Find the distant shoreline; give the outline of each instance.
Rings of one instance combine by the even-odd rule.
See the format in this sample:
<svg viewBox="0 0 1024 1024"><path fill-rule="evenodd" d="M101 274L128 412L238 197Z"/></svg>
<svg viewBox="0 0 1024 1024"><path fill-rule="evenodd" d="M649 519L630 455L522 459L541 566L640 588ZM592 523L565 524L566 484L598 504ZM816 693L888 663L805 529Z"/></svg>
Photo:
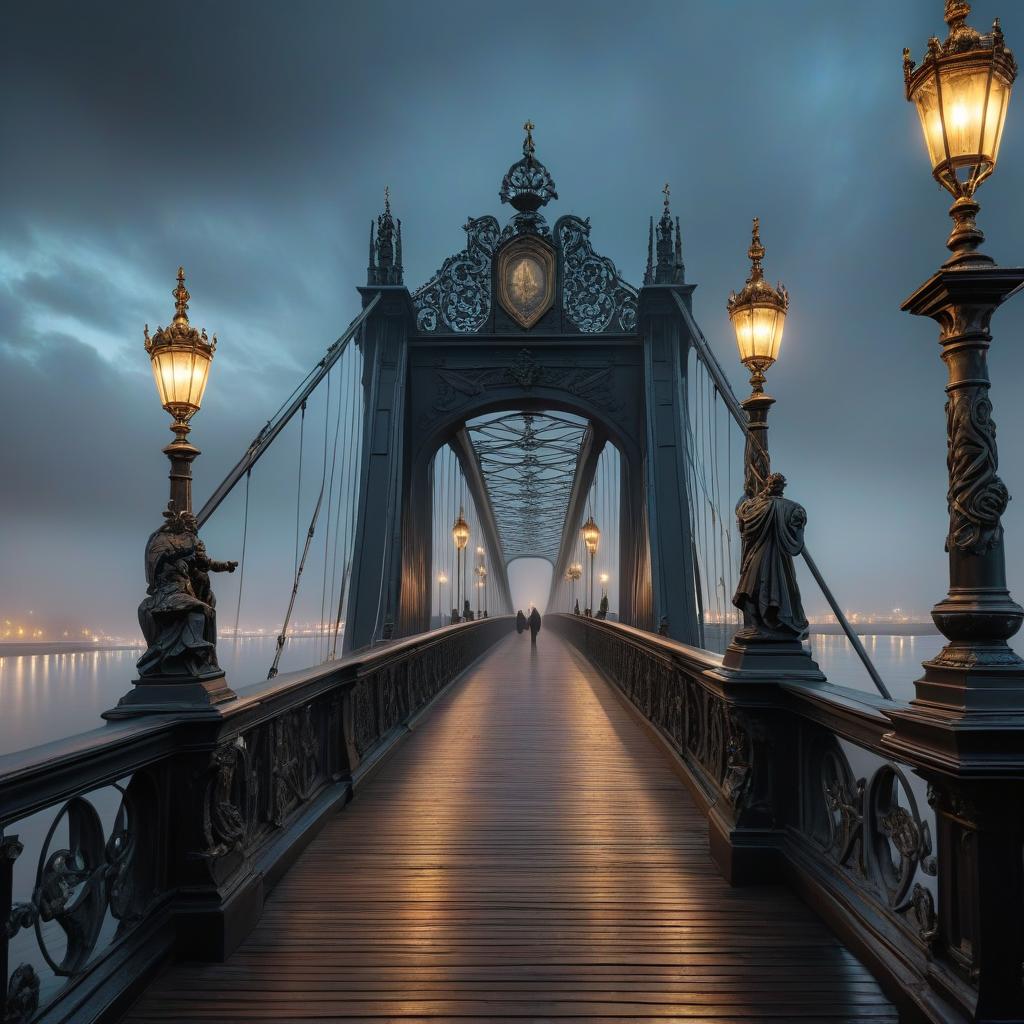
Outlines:
<svg viewBox="0 0 1024 1024"><path fill-rule="evenodd" d="M858 636L901 636L940 635L938 629L932 621L925 623L889 623L851 624L854 631ZM838 623L827 623L825 624L811 624L809 631L811 635L844 635L844 631Z"/></svg>
<svg viewBox="0 0 1024 1024"><path fill-rule="evenodd" d="M23 656L84 653L100 651L110 652L117 651L139 650L146 646L140 642L96 642L73 640L75 641L0 641L0 656Z"/></svg>
<svg viewBox="0 0 1024 1024"><path fill-rule="evenodd" d="M140 651L145 645L141 642L97 642L70 640L66 641L0 641L0 657L31 656L96 652ZM893 623L857 624L852 627L858 636L901 636L940 635L936 626L930 623ZM845 635L838 623L811 624L809 635ZM242 639L269 639L267 635ZM229 639L222 637L220 641L225 642ZM290 639L304 639L302 636Z"/></svg>

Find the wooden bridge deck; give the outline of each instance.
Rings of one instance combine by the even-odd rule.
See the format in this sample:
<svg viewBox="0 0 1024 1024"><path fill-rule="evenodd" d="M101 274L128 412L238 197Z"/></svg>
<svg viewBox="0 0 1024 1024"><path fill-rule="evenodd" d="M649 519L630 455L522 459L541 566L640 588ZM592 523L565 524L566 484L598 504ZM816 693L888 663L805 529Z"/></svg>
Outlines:
<svg viewBox="0 0 1024 1024"><path fill-rule="evenodd" d="M707 828L671 767L603 680L557 636L542 630L536 654L527 639L513 634L458 682L342 813L331 820L272 894L258 928L226 964L177 964L158 978L127 1015L128 1021L523 1020L764 1021L897 1021L897 1014L868 972L793 894L781 887L731 888L718 877L707 853Z"/></svg>

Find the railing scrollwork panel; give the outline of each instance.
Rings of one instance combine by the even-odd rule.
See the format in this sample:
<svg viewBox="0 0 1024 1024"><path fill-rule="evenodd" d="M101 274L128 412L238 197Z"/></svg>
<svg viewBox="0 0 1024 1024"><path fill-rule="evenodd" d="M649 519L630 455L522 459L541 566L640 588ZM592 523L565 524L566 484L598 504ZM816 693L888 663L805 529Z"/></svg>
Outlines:
<svg viewBox="0 0 1024 1024"><path fill-rule="evenodd" d="M815 727L810 729L802 771L803 814L800 828L824 854L878 909L909 925L922 943L929 944L937 935L932 887L927 884L927 877L934 877L938 871L927 807L923 813L907 768L881 758L869 776L857 778L838 738Z"/></svg>
<svg viewBox="0 0 1024 1024"><path fill-rule="evenodd" d="M19 822L19 830L2 838L6 914L5 939L8 972L5 1024L31 1020L41 1005L67 981L81 975L110 945L124 938L147 914L162 892L157 876L159 824L152 813L154 788L145 771L102 788L71 797L55 808ZM20 898L14 894L30 877L31 881ZM34 873L30 862L23 861L34 854Z"/></svg>
<svg viewBox="0 0 1024 1024"><path fill-rule="evenodd" d="M137 947L136 928L156 937L169 953L195 898L202 904L200 923L188 933L188 955L216 958L220 938L209 938L206 952L191 944L211 931L208 912L274 864L307 827L310 812L345 799L358 778L361 763L371 759L476 658L510 628L509 618L494 618L410 638L259 687L251 699L244 690L222 715L203 719L167 719L156 728L145 722L95 732L89 742L69 740L68 751L35 764L30 750L0 776L0 978L4 999L3 1024L20 1024L52 1018L74 1019L75 1007L93 988L117 995L133 977L122 965ZM111 762L122 766L113 777Z"/></svg>
<svg viewBox="0 0 1024 1024"><path fill-rule="evenodd" d="M815 683L734 671L706 653L622 625L557 614L547 620L597 665L678 756L708 814L712 853L728 878L757 880L766 860L776 859L785 877L796 878L807 897L861 940L868 936L878 964L892 961L893 974L923 1018L936 1021L968 1020L985 997L980 965L986 956L1009 976L1021 970L1019 961L979 943L978 891L994 873L1012 880L1024 854L1024 821L1015 780L1000 783L951 779L929 763L895 759L888 743L900 704ZM1013 951L1019 927L1010 923L1023 908L1007 905L1006 950ZM1007 901L1020 904L1021 892L1007 891Z"/></svg>

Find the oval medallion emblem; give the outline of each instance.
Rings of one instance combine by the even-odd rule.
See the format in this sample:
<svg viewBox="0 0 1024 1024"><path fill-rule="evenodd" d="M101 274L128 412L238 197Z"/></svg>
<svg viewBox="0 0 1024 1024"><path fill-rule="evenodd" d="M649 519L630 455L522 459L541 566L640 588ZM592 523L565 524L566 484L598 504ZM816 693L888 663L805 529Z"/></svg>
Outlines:
<svg viewBox="0 0 1024 1024"><path fill-rule="evenodd" d="M550 308L554 295L554 253L540 239L524 238L513 242L500 253L498 263L498 296L502 306L521 326L527 329L533 326Z"/></svg>

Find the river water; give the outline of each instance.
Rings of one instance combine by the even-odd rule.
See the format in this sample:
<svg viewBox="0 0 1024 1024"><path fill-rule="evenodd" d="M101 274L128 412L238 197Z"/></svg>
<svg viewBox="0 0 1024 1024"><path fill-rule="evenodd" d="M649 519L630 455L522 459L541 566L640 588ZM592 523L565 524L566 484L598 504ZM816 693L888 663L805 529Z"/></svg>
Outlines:
<svg viewBox="0 0 1024 1024"><path fill-rule="evenodd" d="M113 706L130 687L139 650L109 651L98 650L74 654L0 656L0 755L25 749L102 726L101 712ZM941 636L865 636L862 642L896 699L908 700L913 697L913 682L921 673L920 662L937 654L943 641ZM221 639L218 652L230 685L237 690L265 679L274 655L273 636L237 640ZM811 652L830 681L838 685L873 693L874 687L845 637L824 635L811 637ZM289 639L282 658L281 672L294 671L318 661L318 641L312 638Z"/></svg>

